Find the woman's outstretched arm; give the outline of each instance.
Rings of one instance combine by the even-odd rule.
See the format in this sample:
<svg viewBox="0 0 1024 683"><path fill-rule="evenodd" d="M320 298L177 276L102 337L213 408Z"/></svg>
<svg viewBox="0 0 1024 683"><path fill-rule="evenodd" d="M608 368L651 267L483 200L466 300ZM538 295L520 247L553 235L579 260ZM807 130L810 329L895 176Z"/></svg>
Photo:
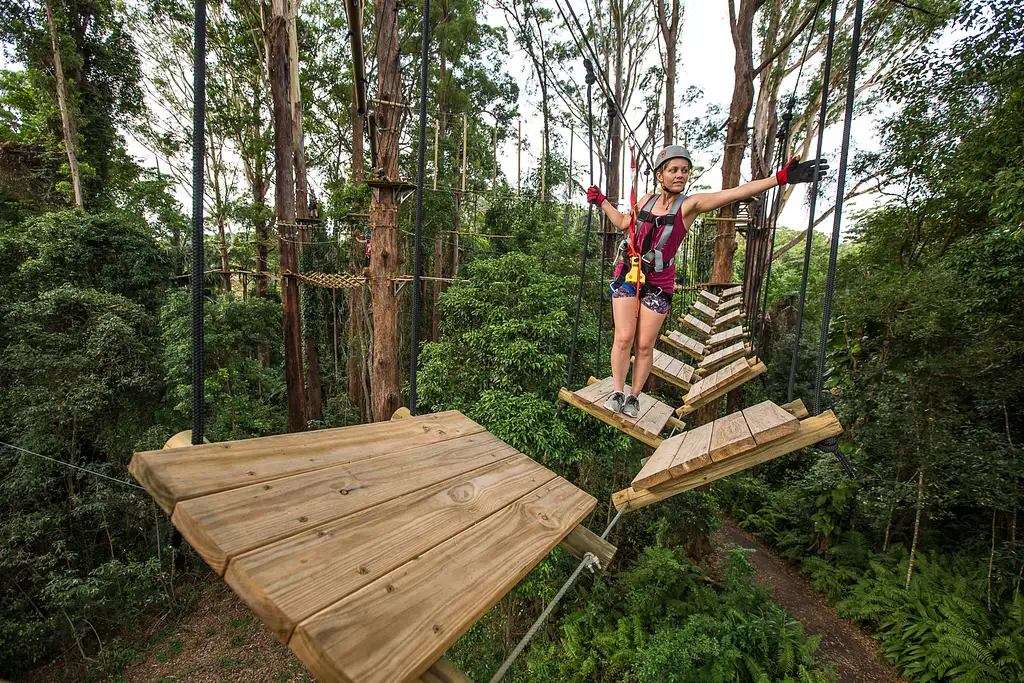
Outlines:
<svg viewBox="0 0 1024 683"><path fill-rule="evenodd" d="M621 230L627 230L633 210L627 213L622 213L609 202L604 194L595 186L589 188L587 194L589 202L602 210L608 218L611 223ZM640 203L640 205L649 198L649 194Z"/></svg>

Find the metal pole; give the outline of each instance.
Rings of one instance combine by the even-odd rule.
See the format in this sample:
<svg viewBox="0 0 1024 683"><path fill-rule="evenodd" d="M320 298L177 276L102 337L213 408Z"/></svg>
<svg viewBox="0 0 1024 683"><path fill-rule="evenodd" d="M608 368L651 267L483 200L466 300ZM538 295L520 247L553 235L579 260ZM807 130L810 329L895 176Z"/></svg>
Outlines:
<svg viewBox="0 0 1024 683"><path fill-rule="evenodd" d="M517 196L521 190L521 140L522 136L521 125L521 118L518 121L517 155Z"/></svg>
<svg viewBox="0 0 1024 683"><path fill-rule="evenodd" d="M409 408L411 413L415 414L417 405L416 378L418 362L419 329L420 325L420 300L421 246L423 215L423 199L425 176L426 107L428 83L428 64L430 0L424 0L422 27L421 70L420 76L421 88L419 107L418 176L416 195L416 212L414 246L414 264L413 268L411 349L409 371L410 375Z"/></svg>
<svg viewBox="0 0 1024 683"><path fill-rule="evenodd" d="M433 189L437 191L438 169L438 156L439 134L439 121L435 119L435 128L434 151L433 178Z"/></svg>
<svg viewBox="0 0 1024 683"><path fill-rule="evenodd" d="M192 445L203 444L205 427L204 416L204 275L205 271L204 248L204 196L206 47L206 0L196 0L194 26L194 64L193 159L192 254L191 287L192 341Z"/></svg>

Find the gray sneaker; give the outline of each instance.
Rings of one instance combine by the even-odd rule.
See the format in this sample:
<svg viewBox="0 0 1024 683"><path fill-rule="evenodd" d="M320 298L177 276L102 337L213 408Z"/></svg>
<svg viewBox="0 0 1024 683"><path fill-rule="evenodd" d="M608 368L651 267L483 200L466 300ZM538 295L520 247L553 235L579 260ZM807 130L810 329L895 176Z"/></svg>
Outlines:
<svg viewBox="0 0 1024 683"><path fill-rule="evenodd" d="M625 400L621 410L623 414L627 415L628 417L635 418L639 416L639 401L637 396L633 395L629 395Z"/></svg>
<svg viewBox="0 0 1024 683"><path fill-rule="evenodd" d="M616 391L611 394L604 404L605 408L614 413L618 413L622 410L625 399L624 393Z"/></svg>

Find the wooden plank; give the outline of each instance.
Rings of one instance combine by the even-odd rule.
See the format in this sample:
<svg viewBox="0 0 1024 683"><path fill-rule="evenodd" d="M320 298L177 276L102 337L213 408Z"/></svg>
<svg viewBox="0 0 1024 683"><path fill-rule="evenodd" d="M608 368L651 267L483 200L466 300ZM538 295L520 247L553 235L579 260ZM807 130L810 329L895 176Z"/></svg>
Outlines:
<svg viewBox="0 0 1024 683"><path fill-rule="evenodd" d="M559 398L567 403L588 413L594 417L624 432L646 444L655 448L659 446L662 440L659 436L653 436L636 429L632 423L624 423L621 414L614 414L601 406L581 399L563 387L559 392Z"/></svg>
<svg viewBox="0 0 1024 683"><path fill-rule="evenodd" d="M679 331L673 331L667 336L661 335L660 340L684 352L698 360L703 358L705 351L704 344L686 335Z"/></svg>
<svg viewBox="0 0 1024 683"><path fill-rule="evenodd" d="M451 664L444 656L437 661L419 678L420 683L474 683L471 679Z"/></svg>
<svg viewBox="0 0 1024 683"><path fill-rule="evenodd" d="M711 335L708 341L708 346L717 346L738 340L745 336L745 334L742 326L737 326L730 329Z"/></svg>
<svg viewBox="0 0 1024 683"><path fill-rule="evenodd" d="M603 570L608 569L614 556L617 551L616 547L583 525L578 525L560 542L559 546L578 559L583 560L587 552L592 553L599 560L599 568Z"/></svg>
<svg viewBox="0 0 1024 683"><path fill-rule="evenodd" d="M317 676L324 680L365 683L404 683L417 677L537 564L548 552L593 510L597 501L560 477L550 483L301 623L288 644ZM508 539L496 544L493 539Z"/></svg>
<svg viewBox="0 0 1024 683"><path fill-rule="evenodd" d="M636 428L642 432L657 436L662 430L669 419L674 413L674 408L668 404L658 401L651 396L653 404L650 409L639 418L636 423ZM646 396L646 394L641 394L641 396Z"/></svg>
<svg viewBox="0 0 1024 683"><path fill-rule="evenodd" d="M737 297L722 302L717 306L717 311L720 315L734 308L742 306L742 297Z"/></svg>
<svg viewBox="0 0 1024 683"><path fill-rule="evenodd" d="M578 396L582 399L592 403L600 402L603 403L613 391L613 384L614 380L611 376L596 383L590 384L574 392Z"/></svg>
<svg viewBox="0 0 1024 683"><path fill-rule="evenodd" d="M744 343L741 341L718 350L704 358L699 365L700 369L708 371L718 368L725 364L730 363L743 356L746 351Z"/></svg>
<svg viewBox="0 0 1024 683"><path fill-rule="evenodd" d="M691 309L702 315L709 322L715 319L717 315L716 311L708 306L703 301L697 301L691 304Z"/></svg>
<svg viewBox="0 0 1024 683"><path fill-rule="evenodd" d="M706 335L711 335L712 331L710 325L698 319L690 313L684 317L679 319L679 322L693 331Z"/></svg>
<svg viewBox="0 0 1024 683"><path fill-rule="evenodd" d="M712 304L717 305L721 298L717 296L707 290L702 290L699 295L699 296Z"/></svg>
<svg viewBox="0 0 1024 683"><path fill-rule="evenodd" d="M648 488L670 479L669 468L677 452L684 442L689 432L685 432L665 440L643 465L640 471L631 482L632 488Z"/></svg>
<svg viewBox="0 0 1024 683"><path fill-rule="evenodd" d="M687 364L683 363L678 375L682 381L689 385L693 381L696 370L691 366Z"/></svg>
<svg viewBox="0 0 1024 683"><path fill-rule="evenodd" d="M841 433L843 428L832 411L825 411L820 415L802 420L798 431L734 457L711 464L672 480L656 489L624 489L613 494L612 500L617 510L628 504L628 510L633 511L740 471L814 444Z"/></svg>
<svg viewBox="0 0 1024 683"><path fill-rule="evenodd" d="M676 410L676 416L681 417L691 413L698 408L720 398L733 389L768 371L763 362L759 362L750 367L750 373L739 373L731 376L729 380L720 385L712 391L706 392L692 402L685 404Z"/></svg>
<svg viewBox="0 0 1024 683"><path fill-rule="evenodd" d="M708 423L686 433L687 438L678 450L669 468L669 478L676 478L710 464L711 458L709 454L712 435L713 423Z"/></svg>
<svg viewBox="0 0 1024 683"><path fill-rule="evenodd" d="M714 319L713 326L715 328L722 328L730 324L742 319L742 312L737 309L733 309L733 310L719 317Z"/></svg>
<svg viewBox="0 0 1024 683"><path fill-rule="evenodd" d="M750 432L759 446L792 433L799 429L799 420L790 413L770 401L765 401L749 408L744 409L742 413Z"/></svg>
<svg viewBox="0 0 1024 683"><path fill-rule="evenodd" d="M715 463L727 458L752 449L757 445L745 420L742 413L737 412L718 419L712 423L713 429L711 441L710 456Z"/></svg>
<svg viewBox="0 0 1024 683"><path fill-rule="evenodd" d="M740 285L727 289L723 291L721 296L723 299L727 299L742 293L743 287Z"/></svg>
<svg viewBox="0 0 1024 683"><path fill-rule="evenodd" d="M222 574L229 558L359 511L516 454L516 450L487 432L461 438L456 444L445 442L305 473L180 502L175 508L171 521L215 571ZM411 420L386 423L394 429Z"/></svg>
<svg viewBox="0 0 1024 683"><path fill-rule="evenodd" d="M370 458L482 432L483 428L456 410L397 421L202 445L163 451L137 452L132 459L128 469L164 510L170 514L177 502L238 487L267 481L284 476Z"/></svg>
<svg viewBox="0 0 1024 683"><path fill-rule="evenodd" d="M444 481L252 551L231 560L224 579L283 643L289 641L296 624L356 591L553 480L557 476L520 453L508 458Z"/></svg>

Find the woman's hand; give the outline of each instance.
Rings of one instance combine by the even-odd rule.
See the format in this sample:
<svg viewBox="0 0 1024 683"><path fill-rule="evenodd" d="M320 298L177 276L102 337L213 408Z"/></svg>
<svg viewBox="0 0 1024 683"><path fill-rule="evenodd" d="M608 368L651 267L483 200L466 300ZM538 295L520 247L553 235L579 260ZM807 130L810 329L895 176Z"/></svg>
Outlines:
<svg viewBox="0 0 1024 683"><path fill-rule="evenodd" d="M601 205L607 198L600 190L597 186L591 186L587 191L587 196L588 202L600 208Z"/></svg>
<svg viewBox="0 0 1024 683"><path fill-rule="evenodd" d="M811 182L822 179L826 174L829 168L827 160L821 158L804 162L799 162L799 156L793 156L785 166L775 174L779 186L790 184Z"/></svg>

